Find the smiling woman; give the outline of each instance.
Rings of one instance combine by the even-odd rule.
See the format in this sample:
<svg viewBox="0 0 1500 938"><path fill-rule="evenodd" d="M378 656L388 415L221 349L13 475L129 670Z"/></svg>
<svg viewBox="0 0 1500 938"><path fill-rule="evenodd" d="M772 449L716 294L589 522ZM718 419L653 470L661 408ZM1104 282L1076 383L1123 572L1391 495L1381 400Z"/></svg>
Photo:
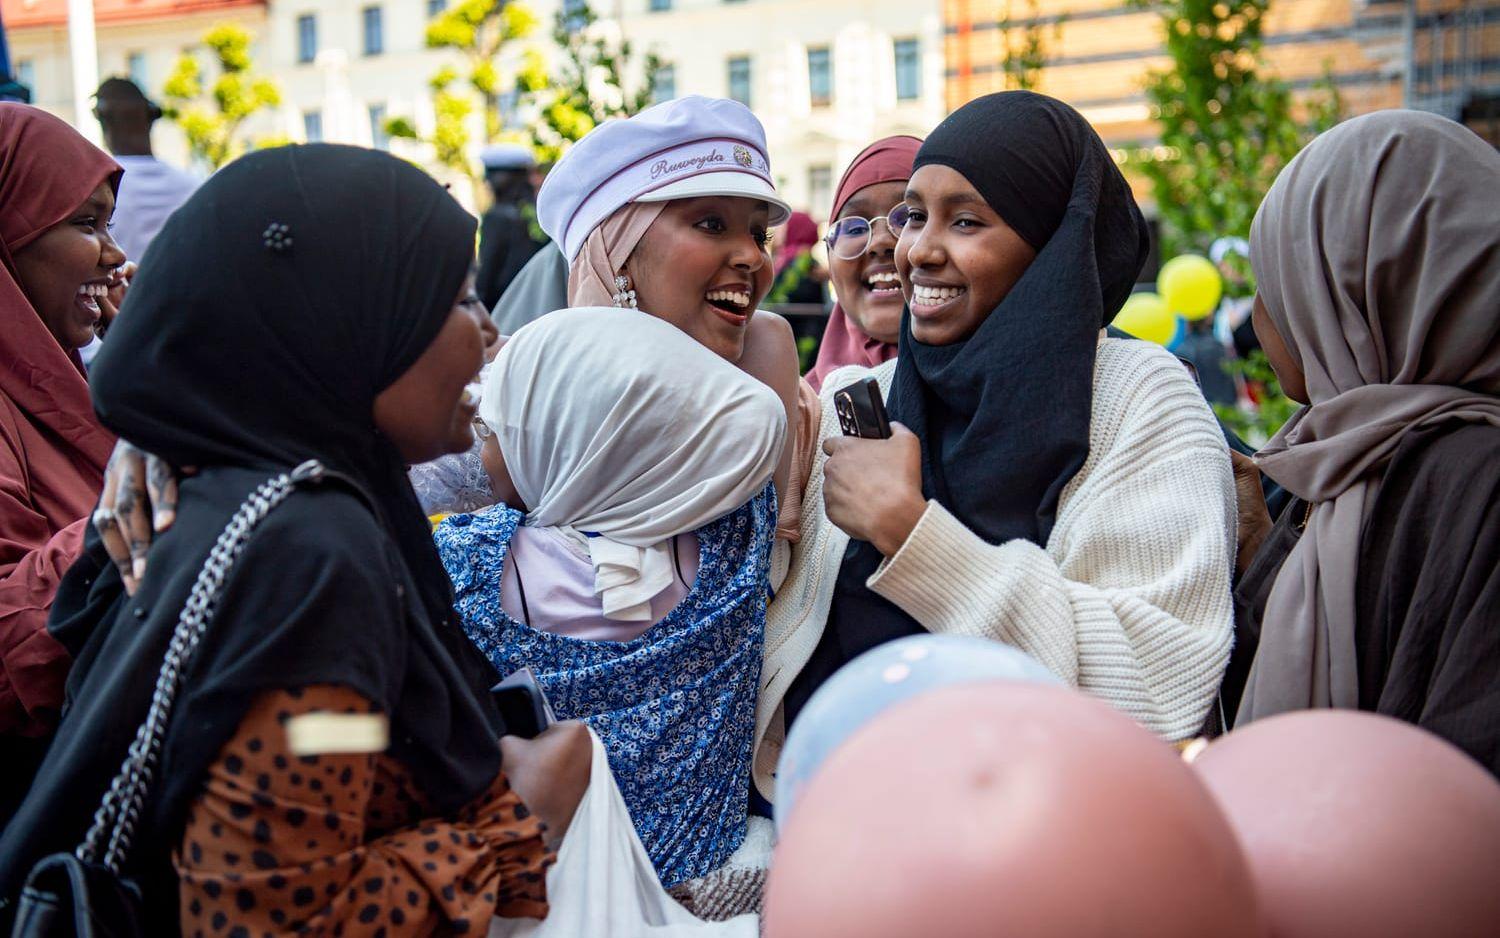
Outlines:
<svg viewBox="0 0 1500 938"><path fill-rule="evenodd" d="M763 128L750 111L734 101L688 96L598 127L576 144L550 173L538 196L538 218L569 261L568 308L524 326L496 360L497 376L531 348L549 347L539 378L485 383L485 418L519 408L543 389L557 420L507 419L524 437L495 428L494 477L524 500L525 517L499 509L444 523L440 530L471 636L505 629L489 650L505 670L529 665L563 711L598 727L660 878L688 903L715 902L721 870L734 868L728 902L757 904L743 888L764 867L769 839L753 836L747 813L748 767L773 540L789 541L778 521L798 517L790 472L800 382L791 330L784 320L758 309L774 279L767 232L791 214L772 184ZM671 470L632 500L618 525L598 519L593 500L610 503L662 466ZM610 452L565 445L550 457L541 427L565 424ZM656 748L695 753L683 766L654 757ZM560 622L575 630L554 640L546 631ZM787 509L778 517L767 474ZM633 378L600 396L621 373ZM543 495L559 485L567 501Z"/></svg>
<svg viewBox="0 0 1500 938"><path fill-rule="evenodd" d="M0 328L5 338L0 347L0 657L0 735L3 739L6 785L26 782L24 738L44 734L55 720L68 663L66 652L45 632L45 620L61 575L82 549L84 517L93 508L114 439L96 422L77 349L89 342L109 303L104 296L114 271L126 260L106 230L121 171L115 162L56 117L29 106L0 102L0 260ZM15 792L0 791L0 821L9 814Z"/></svg>
<svg viewBox="0 0 1500 938"><path fill-rule="evenodd" d="M626 274L637 287L639 306L676 326L722 358L738 362L744 353L749 322L770 287L773 272L766 253L770 212L766 203L738 197L713 196L662 202L660 212L625 265Z"/></svg>
<svg viewBox="0 0 1500 938"><path fill-rule="evenodd" d="M1126 183L1092 128L1068 105L1038 94L1013 92L977 99L948 117L922 145L900 209L887 216L900 233L893 257L910 311L901 324L899 357L874 369L834 371L824 382L823 458L813 469L798 558L767 619L766 685L757 725L756 784L769 794L783 729L822 683L848 660L886 641L924 632L984 636L1028 652L1067 683L1096 694L1168 740L1189 737L1203 725L1223 674L1231 640L1229 580L1234 553L1234 495L1228 454L1211 413L1188 373L1158 346L1100 337L1129 294L1148 250L1145 224ZM874 377L888 397L894 435L886 441L837 437L830 392L864 376Z"/></svg>
<svg viewBox="0 0 1500 938"><path fill-rule="evenodd" d="M63 221L49 228L33 241L14 252L16 276L39 316L60 346L69 352L87 345L107 324L104 308L110 289L118 284L118 271L126 258L109 233L114 207L114 178L101 184Z"/></svg>
<svg viewBox="0 0 1500 938"><path fill-rule="evenodd" d="M568 302L571 307L608 306L636 308L667 321L774 390L783 402L788 427L800 427L798 359L790 326L776 315L757 309L771 286L774 270L768 247L768 229L784 222L792 214L771 183L763 126L748 109L734 101L689 95L648 109L631 119L603 123L572 148L548 176L538 196L538 218L569 260ZM792 481L795 440L784 445L774 482L785 516L795 512L798 496ZM796 534L778 524L788 541Z"/></svg>
<svg viewBox="0 0 1500 938"><path fill-rule="evenodd" d="M901 318L905 304L893 257L897 237L888 217L901 203L921 141L910 136L894 136L872 143L853 160L841 180L835 196L828 236L829 271L837 301L829 316L816 361L806 380L818 391L826 375L841 366L856 364L872 367L895 357Z"/></svg>

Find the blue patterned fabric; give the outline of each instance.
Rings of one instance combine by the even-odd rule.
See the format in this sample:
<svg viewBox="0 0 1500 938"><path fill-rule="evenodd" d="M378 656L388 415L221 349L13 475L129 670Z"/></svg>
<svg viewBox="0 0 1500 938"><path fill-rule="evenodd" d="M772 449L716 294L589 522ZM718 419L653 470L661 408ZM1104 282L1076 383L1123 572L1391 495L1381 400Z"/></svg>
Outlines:
<svg viewBox="0 0 1500 938"><path fill-rule="evenodd" d="M435 532L439 552L454 584L457 609L467 634L503 675L527 665L536 673L559 719L585 720L603 740L614 774L638 833L665 887L717 870L740 845L745 835L751 756L769 584L769 557L776 517L774 490L769 486L746 505L697 531L701 562L692 588L670 615L630 642L594 641L537 631L505 614L500 605L501 576L510 541L524 515L503 505L445 519Z"/></svg>

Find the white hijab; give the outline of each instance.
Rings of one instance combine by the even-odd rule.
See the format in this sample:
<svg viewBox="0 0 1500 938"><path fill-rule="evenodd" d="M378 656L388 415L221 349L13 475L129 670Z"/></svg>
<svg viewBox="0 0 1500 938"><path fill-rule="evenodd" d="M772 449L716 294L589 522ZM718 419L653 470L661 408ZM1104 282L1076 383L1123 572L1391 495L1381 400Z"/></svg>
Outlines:
<svg viewBox="0 0 1500 938"><path fill-rule="evenodd" d="M480 415L493 431L518 494L529 508L526 525L555 528L586 540L605 617L626 622L651 619L649 600L672 583L671 538L697 529L743 505L770 480L786 436L785 412L776 393L665 321L636 310L586 306L554 312L520 329L497 355L485 383Z"/></svg>

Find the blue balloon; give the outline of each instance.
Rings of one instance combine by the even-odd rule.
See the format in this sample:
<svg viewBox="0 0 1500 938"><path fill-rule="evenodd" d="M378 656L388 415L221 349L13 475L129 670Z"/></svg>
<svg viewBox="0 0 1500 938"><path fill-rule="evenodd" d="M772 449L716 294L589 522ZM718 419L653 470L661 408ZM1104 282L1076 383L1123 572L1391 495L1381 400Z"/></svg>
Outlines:
<svg viewBox="0 0 1500 938"><path fill-rule="evenodd" d="M839 670L812 696L789 731L777 770L774 812L778 834L791 813L795 801L828 757L846 740L885 709L923 693L955 685L991 681L1061 684L1059 679L1031 656L1000 642L972 637L921 635L893 641L866 652Z"/></svg>

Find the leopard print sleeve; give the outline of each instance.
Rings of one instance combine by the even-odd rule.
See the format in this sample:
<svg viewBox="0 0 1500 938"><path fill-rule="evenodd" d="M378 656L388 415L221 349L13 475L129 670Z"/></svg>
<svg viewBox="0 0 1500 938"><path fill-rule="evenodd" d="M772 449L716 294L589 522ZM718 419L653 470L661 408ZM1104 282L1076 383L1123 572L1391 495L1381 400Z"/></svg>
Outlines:
<svg viewBox="0 0 1500 938"><path fill-rule="evenodd" d="M311 932L398 936L431 934L435 928L454 934L484 934L493 915L545 917L545 871L556 857L543 842L543 824L520 802L502 772L482 795L450 817L435 817L399 763L384 754L331 754L297 757L288 750L284 723L293 716L316 711L370 713L374 706L353 691L335 685L262 693L208 771L203 788L193 804L173 862L180 880L181 934L243 937Z"/></svg>

